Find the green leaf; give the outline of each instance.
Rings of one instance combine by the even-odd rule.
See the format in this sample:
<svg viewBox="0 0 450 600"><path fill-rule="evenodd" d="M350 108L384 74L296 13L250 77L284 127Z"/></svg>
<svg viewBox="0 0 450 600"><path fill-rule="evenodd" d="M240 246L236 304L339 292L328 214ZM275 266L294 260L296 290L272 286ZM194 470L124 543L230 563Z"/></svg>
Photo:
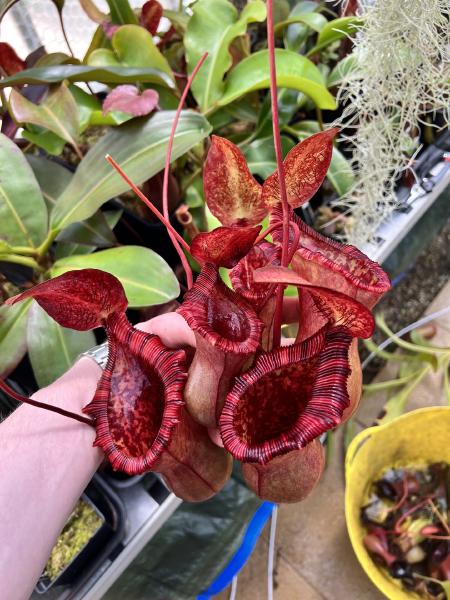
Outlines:
<svg viewBox="0 0 450 600"><path fill-rule="evenodd" d="M288 50L276 49L277 86L295 89L309 96L319 108L334 110L336 106L335 100L325 87L323 77L315 65L306 58ZM268 50L263 50L253 54L239 63L229 74L225 83L225 92L218 105L225 105L252 91L270 87Z"/></svg>
<svg viewBox="0 0 450 600"><path fill-rule="evenodd" d="M54 252L54 256L55 260L59 260L68 257L77 255L83 255L92 253L96 250L96 246L91 246L68 242L59 242L56 246Z"/></svg>
<svg viewBox="0 0 450 600"><path fill-rule="evenodd" d="M58 235L57 243L55 250L55 261L69 256L89 254L95 251L97 247L94 240L100 236L100 240L107 240L106 243L103 241L98 245L104 247L112 246L116 240L113 230L120 218L123 212L122 210L115 210L113 211L98 211L88 220L74 224L68 227L69 231L72 227L77 228L75 231L77 237L79 229L87 230L91 237L85 237L86 244L62 241ZM97 227L98 219L101 219L99 228ZM60 233L66 233L66 229Z"/></svg>
<svg viewBox="0 0 450 600"><path fill-rule="evenodd" d="M61 84L56 89L52 90L41 104L37 105L31 102L20 94L14 89L11 92L9 103L11 114L19 123L31 123L39 126L51 131L55 134L63 139L77 149L76 140L79 134L79 117L78 108L73 96L67 88L65 84Z"/></svg>
<svg viewBox="0 0 450 600"><path fill-rule="evenodd" d="M73 365L79 354L95 346L96 340L93 331L81 332L61 327L34 301L29 312L27 333L28 353L35 377L39 387L45 387L53 382Z"/></svg>
<svg viewBox="0 0 450 600"><path fill-rule="evenodd" d="M106 0L110 10L110 15L113 23L118 24L138 24L138 20L132 8L127 0Z"/></svg>
<svg viewBox="0 0 450 600"><path fill-rule="evenodd" d="M338 195L342 197L344 195L351 189L355 181L355 174L349 162L337 148L334 148L330 166L326 176L329 181Z"/></svg>
<svg viewBox="0 0 450 600"><path fill-rule="evenodd" d="M76 85L71 85L69 89L73 97L78 108L80 133L84 132L91 123L92 112L102 111L102 106L97 97L92 94L86 92Z"/></svg>
<svg viewBox="0 0 450 600"><path fill-rule="evenodd" d="M43 84L59 83L65 80L72 82L86 82L95 81L100 83L113 84L144 82L150 82L161 83L169 87L173 87L172 79L165 73L154 68L130 67L117 66L105 67L100 67L81 65L61 65L57 66L27 69L0 80L0 88L14 86L18 86L28 84Z"/></svg>
<svg viewBox="0 0 450 600"><path fill-rule="evenodd" d="M173 272L163 258L151 250L146 248L135 246L124 246L105 250L83 256L74 256L56 261L51 270L51 276L55 277L73 269L92 268L100 269L112 274L118 278L124 287L131 308L142 307L164 303L177 297L180 293L179 284Z"/></svg>
<svg viewBox="0 0 450 600"><path fill-rule="evenodd" d="M186 13L167 9L164 9L163 14L166 18L170 20L173 25L183 31L185 31L188 25L189 17Z"/></svg>
<svg viewBox="0 0 450 600"><path fill-rule="evenodd" d="M116 240L111 228L102 212L98 211L91 217L85 221L75 223L63 230L57 237L57 242L65 242L65 251L67 251L70 242L72 253L83 253L87 251L84 247L80 249L80 245L93 247L88 250L93 251L98 247L108 247L114 244ZM28 155L27 159L33 170L38 181L50 212L56 203L57 199L67 187L74 174L66 168L59 164L39 156ZM119 216L121 211L112 211L115 213L119 212ZM60 251L57 256L62 256Z"/></svg>
<svg viewBox="0 0 450 600"><path fill-rule="evenodd" d="M94 50L89 57L88 62L90 66L105 67L121 67L152 68L165 73L170 80L170 86L173 87L174 83L173 73L168 62L156 46L150 33L142 27L135 25L124 25L117 30L114 34L111 41L113 50L104 49Z"/></svg>
<svg viewBox="0 0 450 600"><path fill-rule="evenodd" d="M273 137L271 136L266 138L258 139L248 145L244 152L245 157L246 157L249 169L252 174L256 174L265 179L275 171L277 167L276 163L276 159L273 141ZM291 150L294 145L291 139L285 136L281 136L282 149L284 157L290 149Z"/></svg>
<svg viewBox="0 0 450 600"><path fill-rule="evenodd" d="M202 55L208 50L209 54L192 84L192 91L202 111L206 111L219 100L223 93L224 88L223 79L225 74L232 65L232 60L229 50L230 43L237 37L244 34L249 23L263 21L266 16L265 4L260 0L252 0L246 4L239 16L233 4L227 0L199 0L193 7L193 14L189 22L184 40L189 73L192 72Z"/></svg>
<svg viewBox="0 0 450 600"><path fill-rule="evenodd" d="M48 154L56 156L61 155L66 144L66 141L52 132L35 126L27 125L27 128L22 131L22 137L36 146L45 150Z"/></svg>
<svg viewBox="0 0 450 600"><path fill-rule="evenodd" d="M55 52L53 53L45 54L36 61L33 67L46 67L65 64L80 64L79 60L65 53L61 52Z"/></svg>
<svg viewBox="0 0 450 600"><path fill-rule="evenodd" d="M74 223L61 231L56 239L59 242L67 242L96 247L110 247L117 241L106 220L101 211L97 211L94 215L85 221Z"/></svg>
<svg viewBox="0 0 450 600"><path fill-rule="evenodd" d="M383 425L392 421L400 416L405 412L406 406L411 394L426 374L430 371L430 367L427 366L415 374L417 375L402 389L394 395L390 397L383 407L384 413L382 417L377 422Z"/></svg>
<svg viewBox="0 0 450 600"><path fill-rule="evenodd" d="M117 209L119 210L114 210L102 211L102 213L110 229L113 230L118 223L124 211L121 209Z"/></svg>
<svg viewBox="0 0 450 600"><path fill-rule="evenodd" d="M111 44L109 39L104 33L102 25L99 25L92 36L91 41L85 55L83 59L83 63L86 64L88 60L91 53L95 50L102 48L111 48ZM80 0L81 5L84 0Z"/></svg>
<svg viewBox="0 0 450 600"><path fill-rule="evenodd" d="M284 36L284 42L286 49L298 52L307 40L310 34L313 33L314 29L306 24L301 22L290 24L285 31ZM317 3L310 0L305 0L295 5L289 14L289 18L301 17L307 14L317 14L321 7ZM316 31L319 24L319 20L316 23Z"/></svg>
<svg viewBox="0 0 450 600"><path fill-rule="evenodd" d="M32 170L21 151L6 135L0 134L0 239L4 240L11 246L23 246L38 247L47 235L47 209L38 184Z"/></svg>
<svg viewBox="0 0 450 600"><path fill-rule="evenodd" d="M72 179L73 173L68 169L60 164L41 156L31 155L26 154L26 158L31 167L39 185L50 213L56 202L57 198L61 195Z"/></svg>
<svg viewBox="0 0 450 600"><path fill-rule="evenodd" d="M31 302L27 301L13 306L0 306L0 377L4 378L14 369L24 356L27 348L26 337L26 330L29 307Z"/></svg>
<svg viewBox="0 0 450 600"><path fill-rule="evenodd" d="M227 105L226 110L232 115L235 120L241 121L245 121L249 123L257 123L258 116L255 107L254 102L248 101L250 100L244 97L239 100L231 104Z"/></svg>
<svg viewBox="0 0 450 600"><path fill-rule="evenodd" d="M311 29L316 32L320 32L328 22L326 18L319 13L314 12L310 12L291 16L285 20L277 24L274 29L275 34L278 35L287 27L292 24L301 23L307 25Z"/></svg>
<svg viewBox="0 0 450 600"><path fill-rule="evenodd" d="M203 182L201 176L195 178L193 182L189 185L185 192L185 201L190 209L200 208L204 206L205 202L204 197L203 186Z"/></svg>
<svg viewBox="0 0 450 600"><path fill-rule="evenodd" d="M357 32L358 27L362 25L363 21L362 17L352 16L348 16L339 18L329 21L319 34L316 45L308 51L307 56L313 55L332 43L346 37L353 35Z"/></svg>
<svg viewBox="0 0 450 600"><path fill-rule="evenodd" d="M278 91L278 101L279 121L280 127L288 124L291 120L297 111L299 106L299 102L304 96L295 90L284 88ZM272 113L270 92L268 92L265 98L258 115L258 120L255 135L257 137L267 137L272 135Z"/></svg>
<svg viewBox="0 0 450 600"><path fill-rule="evenodd" d="M346 57L338 62L336 66L332 70L327 79L327 84L328 88L334 87L339 85L350 73L357 72L358 63L356 55L351 54Z"/></svg>
<svg viewBox="0 0 450 600"><path fill-rule="evenodd" d="M138 185L163 169L167 147L174 116L173 112L160 111L149 119L135 119L131 122L110 131L93 146L81 162L71 182L58 201L51 215L52 227L59 230L70 224L88 218L106 201L129 189L127 185L105 160L105 155L109 153L121 166L132 180ZM171 160L175 160L204 139L210 132L211 128L207 120L200 114L189 111L182 111L175 136Z"/></svg>
<svg viewBox="0 0 450 600"><path fill-rule="evenodd" d="M91 112L89 124L91 126L113 126L120 125L126 122L131 120L134 116L118 111L114 111L108 112L105 116L101 110L97 110Z"/></svg>

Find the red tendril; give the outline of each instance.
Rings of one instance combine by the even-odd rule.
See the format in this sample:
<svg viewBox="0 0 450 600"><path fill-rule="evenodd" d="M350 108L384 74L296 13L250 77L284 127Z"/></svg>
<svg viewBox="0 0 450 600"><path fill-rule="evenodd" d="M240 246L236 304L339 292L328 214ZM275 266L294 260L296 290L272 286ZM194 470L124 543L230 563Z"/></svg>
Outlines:
<svg viewBox="0 0 450 600"><path fill-rule="evenodd" d="M208 52L205 52L198 62L191 74L186 84L179 102L173 123L167 149L164 173L163 186L163 213L166 220L169 221L168 200L168 189L170 166L170 162L175 134L182 108L189 90L194 79L201 66L208 56ZM186 274L187 284L189 290L193 284L193 275L187 259L183 251L178 243L178 238L174 236L171 228L168 232L172 242L179 256Z"/></svg>
<svg viewBox="0 0 450 600"><path fill-rule="evenodd" d="M171 232L181 245L189 252L190 248L186 241L182 238L167 219L162 214L125 173L112 157L108 154L104 157L118 173L127 183L133 191L139 198L167 228L169 232Z"/></svg>
<svg viewBox="0 0 450 600"><path fill-rule="evenodd" d="M56 406L40 402L17 393L0 378L0 389L2 390L16 401L28 404L36 407L45 409L73 419L90 426L94 427L94 421L91 419Z"/></svg>

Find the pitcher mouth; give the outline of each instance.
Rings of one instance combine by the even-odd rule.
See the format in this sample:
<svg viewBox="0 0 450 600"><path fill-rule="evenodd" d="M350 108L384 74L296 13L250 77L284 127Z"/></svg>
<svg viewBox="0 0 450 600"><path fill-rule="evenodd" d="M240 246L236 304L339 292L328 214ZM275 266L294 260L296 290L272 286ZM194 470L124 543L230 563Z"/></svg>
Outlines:
<svg viewBox="0 0 450 600"><path fill-rule="evenodd" d="M292 212L292 221L299 227L301 234L300 242L292 260L292 268L300 274L306 270L311 271L312 279L305 273L305 281L319 285L320 272L314 276L314 265L316 264L328 270L340 274L352 287L375 295L380 296L389 290L391 286L389 278L378 263L374 262L354 246L341 243L324 236L307 225ZM281 207L277 207L272 213L271 222L282 219ZM275 241L280 242L280 230L275 230L273 236Z"/></svg>
<svg viewBox="0 0 450 600"><path fill-rule="evenodd" d="M338 425L345 409L349 404L347 382L350 372L348 353L352 337L344 328L336 327L328 331L324 328L302 343L280 348L260 356L251 369L236 379L233 387L226 399L220 418L220 431L225 448L238 460L265 464L275 457L303 447L326 431Z"/></svg>
<svg viewBox="0 0 450 600"><path fill-rule="evenodd" d="M169 351L157 337L134 329L124 317L115 318L108 328L108 339L109 351L108 362L101 378L94 399L83 411L95 419L97 435L94 444L103 450L115 470L121 470L129 474L137 474L145 472L153 468L172 438L174 429L179 421L184 404L183 389L187 377L183 351Z"/></svg>
<svg viewBox="0 0 450 600"><path fill-rule="evenodd" d="M211 264L207 264L203 268L193 287L186 295L183 305L177 310L185 319L193 331L204 338L212 345L224 352L239 354L247 354L255 352L259 346L262 329L263 325L252 308L234 292L225 286L220 278L217 268Z"/></svg>

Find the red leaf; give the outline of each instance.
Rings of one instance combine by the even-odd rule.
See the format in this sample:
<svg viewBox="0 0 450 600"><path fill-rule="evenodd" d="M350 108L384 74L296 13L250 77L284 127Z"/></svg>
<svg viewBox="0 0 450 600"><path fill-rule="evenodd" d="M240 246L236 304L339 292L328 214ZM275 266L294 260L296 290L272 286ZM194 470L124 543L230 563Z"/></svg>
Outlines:
<svg viewBox="0 0 450 600"><path fill-rule="evenodd" d="M191 247L191 254L200 264L211 263L218 267L232 268L250 251L262 227L257 227L220 227L208 233L201 233L196 236L192 242Z"/></svg>
<svg viewBox="0 0 450 600"><path fill-rule="evenodd" d="M220 418L220 432L225 448L239 461L266 464L274 458L305 446L324 432L338 425L345 409L349 404L347 381L350 372L348 354L351 338L343 328L334 328L325 333L324 329L302 343L278 348L271 352L261 354L252 368L236 379L233 387L226 399Z"/></svg>
<svg viewBox="0 0 450 600"><path fill-rule="evenodd" d="M216 268L211 264L207 264L203 268L194 285L185 296L183 303L178 311L185 319L192 330L202 336L213 346L224 352L243 354L249 354L255 351L259 346L262 324L253 309L242 299L223 283Z"/></svg>
<svg viewBox="0 0 450 600"><path fill-rule="evenodd" d="M5 304L14 304L28 298L34 298L49 315L62 326L81 331L92 329L101 326L110 315L116 312L124 312L127 306L127 300L122 286L118 279L108 273L95 269L83 269L69 272L50 280L44 282L22 293L7 300Z"/></svg>
<svg viewBox="0 0 450 600"><path fill-rule="evenodd" d="M149 114L157 107L159 96L157 92L151 89L145 90L140 94L136 86L130 85L119 85L108 94L103 103L103 115L114 110L119 111L136 116L143 116Z"/></svg>
<svg viewBox="0 0 450 600"><path fill-rule="evenodd" d="M299 143L289 152L284 161L285 177L288 201L293 208L299 207L306 202L317 192L325 177L331 160L333 147L333 139L339 128L334 128L313 135ZM265 205L269 208L273 208L281 202L278 177L278 173L276 170L263 184L262 198Z"/></svg>
<svg viewBox="0 0 450 600"><path fill-rule="evenodd" d="M332 325L345 327L353 337L368 338L373 334L374 326L374 319L370 311L363 305L349 296L328 288L308 285L293 271L287 268L274 266L259 268L254 273L254 282L269 283L278 283L300 286L301 295L306 294L312 297L312 310L307 312L301 311L300 318L300 326L302 319L306 320L317 321L317 312L321 315Z"/></svg>
<svg viewBox="0 0 450 600"><path fill-rule="evenodd" d="M10 76L15 74L25 69L26 67L25 62L19 58L14 49L8 44L4 42L0 42L0 68L4 71L6 75Z"/></svg>
<svg viewBox="0 0 450 600"><path fill-rule="evenodd" d="M369 308L373 308L383 294L391 288L389 277L377 263L371 260L356 247L337 242L322 235L317 232L292 213L290 218L299 227L301 234L299 245L291 263L292 268L306 283L334 289L357 300ZM282 219L281 207L277 207L273 212L271 220L278 221ZM276 241L281 243L280 230L274 230L273 236Z"/></svg>
<svg viewBox="0 0 450 600"><path fill-rule="evenodd" d="M243 225L255 225L261 222L269 211L262 201L260 184L254 179L249 170L245 159L239 148L229 141L221 137L213 135L211 144L204 167L204 189L206 201L211 212L224 226Z"/></svg>
<svg viewBox="0 0 450 600"><path fill-rule="evenodd" d="M156 0L149 0L143 4L140 19L140 25L148 30L152 35L156 35L161 18L163 15L163 8L160 3Z"/></svg>

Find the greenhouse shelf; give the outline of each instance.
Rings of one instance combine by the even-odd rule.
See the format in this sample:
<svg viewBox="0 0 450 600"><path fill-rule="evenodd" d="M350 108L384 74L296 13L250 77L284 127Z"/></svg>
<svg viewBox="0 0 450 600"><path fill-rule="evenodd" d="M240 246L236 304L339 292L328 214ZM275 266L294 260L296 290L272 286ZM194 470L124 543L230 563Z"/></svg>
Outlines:
<svg viewBox="0 0 450 600"><path fill-rule="evenodd" d="M409 195L402 203L401 207L394 211L391 217L383 223L377 230L374 242L363 245L361 249L369 258L382 264L392 253L413 227L430 208L450 183L450 153L443 152L441 160L434 165L419 183L414 184Z"/></svg>

